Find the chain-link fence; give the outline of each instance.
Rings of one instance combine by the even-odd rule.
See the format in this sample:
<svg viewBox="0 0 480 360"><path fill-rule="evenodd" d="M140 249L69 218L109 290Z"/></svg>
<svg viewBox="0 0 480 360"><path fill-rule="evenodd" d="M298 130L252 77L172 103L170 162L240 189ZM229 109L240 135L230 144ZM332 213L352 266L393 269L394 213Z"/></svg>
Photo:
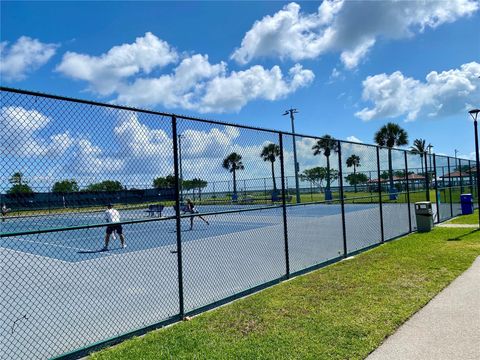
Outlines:
<svg viewBox="0 0 480 360"><path fill-rule="evenodd" d="M428 200L433 202L435 222L441 222L461 213L460 194L470 192L478 204L476 165L473 161L341 141L326 137L307 136L148 111L2 88L0 150L1 260L1 359L39 359L66 355L77 357L95 348L170 323L303 272L313 269L416 230L414 202Z"/></svg>

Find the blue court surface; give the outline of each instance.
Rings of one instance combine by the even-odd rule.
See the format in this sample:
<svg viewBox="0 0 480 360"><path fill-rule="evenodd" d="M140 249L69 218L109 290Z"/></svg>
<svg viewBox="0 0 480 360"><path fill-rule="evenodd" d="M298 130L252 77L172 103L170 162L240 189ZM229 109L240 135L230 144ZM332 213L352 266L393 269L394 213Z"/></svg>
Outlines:
<svg viewBox="0 0 480 360"><path fill-rule="evenodd" d="M157 221L122 225L127 245L126 249L121 249L118 234L116 240L111 239L108 251L102 251L104 243L105 228L101 227L30 235L10 236L1 238L1 247L13 250L64 261L75 262L88 260L134 252L166 246L171 246L175 251L177 238L175 219L159 219ZM182 218L182 242L192 241L250 230L278 224L283 221L282 208L275 208L220 215L214 215L209 213L229 210L241 210L255 206L238 205L222 206L209 205L197 207L200 214L204 214L209 226L197 216L194 220L194 227L190 231L190 218ZM86 213L71 213L25 217L9 218L1 224L1 233L10 233L21 231L78 226L104 223L102 211ZM322 217L342 214L340 204L313 204L311 205L291 206L287 207L287 218L299 217L306 218ZM138 210L120 210L122 221L150 219L143 208ZM356 205L346 205L345 209L346 213L376 208L377 204L360 204ZM174 216L173 208L165 208L162 217Z"/></svg>
<svg viewBox="0 0 480 360"><path fill-rule="evenodd" d="M174 213L170 206L161 215L167 217L123 226L127 247L121 250L119 239L110 242L109 251L102 251L105 232L104 227L15 236L0 237L0 260L4 269L2 304L7 311L0 325L8 359L48 358L170 318L179 313L176 218L170 218ZM199 206L198 211L208 220L209 226L196 216L191 232L189 218L181 218L182 262L185 311L190 311L284 276L286 264L282 207L253 210L255 205L241 206ZM286 207L287 217L290 272L295 272L337 258L343 253L343 238L341 205L335 204L310 204ZM354 251L381 242L379 204L345 204L345 219L348 251ZM4 222L0 222L0 232L4 234L29 230L105 223L103 211L85 213L76 212L18 218L10 217ZM408 232L408 204L383 204L384 226L388 238ZM121 221L151 219L144 209L120 210ZM253 211L212 214L213 211L248 209Z"/></svg>

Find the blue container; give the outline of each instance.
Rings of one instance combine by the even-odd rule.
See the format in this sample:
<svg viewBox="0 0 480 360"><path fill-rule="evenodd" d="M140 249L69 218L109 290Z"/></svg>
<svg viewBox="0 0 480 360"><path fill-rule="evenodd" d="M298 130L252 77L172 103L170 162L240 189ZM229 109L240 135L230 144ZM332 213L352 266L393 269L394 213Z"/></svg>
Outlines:
<svg viewBox="0 0 480 360"><path fill-rule="evenodd" d="M472 194L461 194L460 199L461 201L462 215L465 215L472 214L474 209L473 197Z"/></svg>

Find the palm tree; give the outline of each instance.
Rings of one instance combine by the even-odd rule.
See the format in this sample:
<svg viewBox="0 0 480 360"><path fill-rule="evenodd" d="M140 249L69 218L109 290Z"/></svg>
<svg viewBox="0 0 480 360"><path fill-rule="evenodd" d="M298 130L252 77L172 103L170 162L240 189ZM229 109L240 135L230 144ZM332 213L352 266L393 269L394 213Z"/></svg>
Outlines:
<svg viewBox="0 0 480 360"><path fill-rule="evenodd" d="M393 123L388 123L383 126L375 133L374 138L375 143L380 146L387 147L388 149L389 178L390 195L390 199L392 200L396 199L393 179L392 158L392 148L395 146L402 146L408 144L408 133L397 124Z"/></svg>
<svg viewBox="0 0 480 360"><path fill-rule="evenodd" d="M236 179L236 171L239 170L243 170L244 166L241 160L242 160L242 156L238 154L235 152L233 152L224 159L223 162L222 166L226 169L233 174L233 192L236 199L237 194Z"/></svg>
<svg viewBox="0 0 480 360"><path fill-rule="evenodd" d="M348 167L352 167L353 165L354 173L354 178L356 178L356 167L360 167L360 157L354 154L351 155L351 156L346 159L347 168ZM357 191L357 182L355 182L354 184L355 194Z"/></svg>
<svg viewBox="0 0 480 360"><path fill-rule="evenodd" d="M338 141L330 135L326 134L321 139L317 140L316 144L312 148L314 156L324 153L322 154L326 157L327 163L327 174L325 194L325 200L331 200L332 198L330 188L330 162L329 158L332 152L338 152L339 148Z"/></svg>
<svg viewBox="0 0 480 360"><path fill-rule="evenodd" d="M427 152L428 147L432 145L426 145L426 140L424 139L419 138L414 140L413 145L411 148L412 153L420 155L421 163L422 174L424 174L423 158L424 156Z"/></svg>
<svg viewBox="0 0 480 360"><path fill-rule="evenodd" d="M271 162L271 166L273 183L274 192L278 191L277 190L275 176L274 167L274 163L276 160L276 158L280 156L280 149L279 145L272 143L269 144L264 146L264 147L260 155L263 160Z"/></svg>

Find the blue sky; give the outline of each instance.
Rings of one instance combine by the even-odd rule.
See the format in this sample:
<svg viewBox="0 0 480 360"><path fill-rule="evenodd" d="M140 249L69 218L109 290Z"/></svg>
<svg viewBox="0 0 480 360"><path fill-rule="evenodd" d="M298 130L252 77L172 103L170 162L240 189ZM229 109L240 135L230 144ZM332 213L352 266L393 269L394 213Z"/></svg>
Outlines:
<svg viewBox="0 0 480 360"><path fill-rule="evenodd" d="M1 2L1 84L6 86L100 101L117 103L289 131L289 118L281 116L285 109L292 107L299 109L296 124L297 132L316 135L330 134L337 138L372 143L373 133L388 121L398 122L409 132L410 139L425 138L434 145L435 152L452 155L457 148L461 155L471 157L474 150L472 128L467 112L470 107L480 107L480 61L479 2L472 0L426 2L348 2L338 1L314 2Z"/></svg>

